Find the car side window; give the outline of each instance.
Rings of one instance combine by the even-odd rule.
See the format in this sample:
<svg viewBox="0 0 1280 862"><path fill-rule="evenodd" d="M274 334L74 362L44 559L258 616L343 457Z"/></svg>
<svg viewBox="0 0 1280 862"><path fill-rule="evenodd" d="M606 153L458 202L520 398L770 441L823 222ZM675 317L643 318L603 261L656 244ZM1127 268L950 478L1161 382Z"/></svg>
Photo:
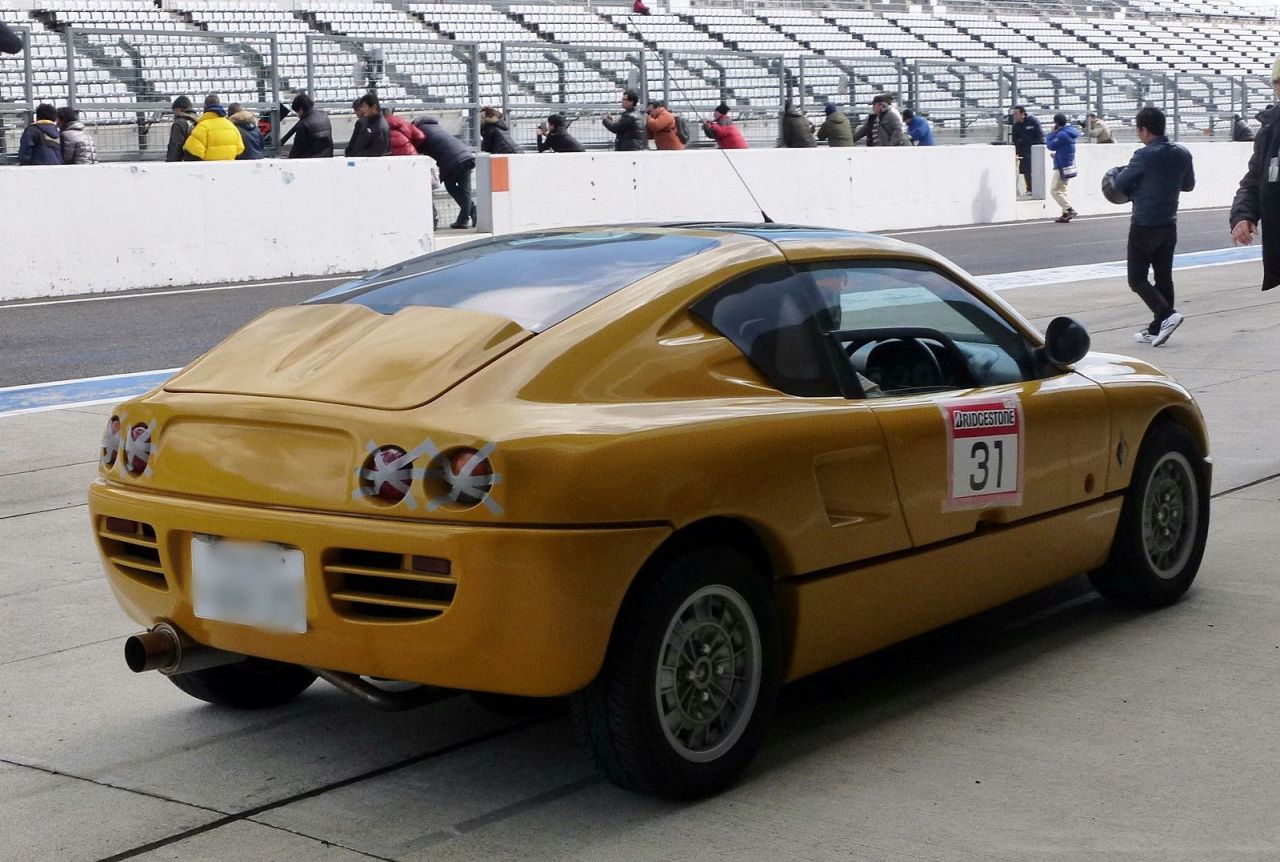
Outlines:
<svg viewBox="0 0 1280 862"><path fill-rule="evenodd" d="M819 316L829 337L839 344L867 397L1007 384L1034 378L1032 356L1024 337L991 308L947 276L925 264L903 261L869 261L833 264L811 264L799 269L810 281L827 313Z"/></svg>
<svg viewBox="0 0 1280 862"><path fill-rule="evenodd" d="M816 302L810 278L788 265L775 265L738 277L704 297L691 307L691 311L732 342L773 386L788 394L803 396L839 396L843 394L835 373L837 359L834 342L825 334L829 326Z"/></svg>

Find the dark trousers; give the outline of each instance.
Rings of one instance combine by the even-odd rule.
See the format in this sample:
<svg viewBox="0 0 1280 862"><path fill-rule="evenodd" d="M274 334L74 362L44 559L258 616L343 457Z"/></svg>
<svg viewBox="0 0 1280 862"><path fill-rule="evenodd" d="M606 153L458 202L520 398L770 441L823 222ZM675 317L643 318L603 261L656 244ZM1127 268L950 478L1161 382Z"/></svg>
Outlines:
<svg viewBox="0 0 1280 862"><path fill-rule="evenodd" d="M1018 171L1024 179L1027 194L1032 191L1032 161L1031 154L1028 150L1027 154L1018 153Z"/></svg>
<svg viewBox="0 0 1280 862"><path fill-rule="evenodd" d="M474 162L460 168L441 178L445 189L458 205L460 212L454 225L464 225L470 220L474 220L474 205L472 201L472 175L474 171Z"/></svg>
<svg viewBox="0 0 1280 862"><path fill-rule="evenodd" d="M1174 288L1172 276L1172 266L1177 237L1176 225L1157 227L1146 227L1133 224L1130 229L1127 247L1127 272L1129 286L1144 302L1153 313L1153 320L1147 330L1152 334L1158 333L1161 322L1174 311ZM1154 272L1154 284L1147 279L1149 270Z"/></svg>

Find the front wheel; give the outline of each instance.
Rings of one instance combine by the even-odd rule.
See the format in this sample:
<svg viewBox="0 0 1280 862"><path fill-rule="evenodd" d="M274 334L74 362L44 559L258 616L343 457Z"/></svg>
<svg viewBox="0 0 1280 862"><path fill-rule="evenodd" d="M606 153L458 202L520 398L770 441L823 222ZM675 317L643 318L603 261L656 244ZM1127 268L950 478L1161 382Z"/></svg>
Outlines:
<svg viewBox="0 0 1280 862"><path fill-rule="evenodd" d="M622 608L601 676L573 700L575 723L594 759L613 782L628 789L676 798L692 798L716 792L731 784L745 768L762 741L779 684L780 668L776 614L771 589L763 573L742 552L722 546L704 546L680 552L640 581Z"/></svg>
<svg viewBox="0 0 1280 862"><path fill-rule="evenodd" d="M1124 502L1111 557L1102 569L1090 575L1092 583L1101 594L1121 604L1143 607L1158 607L1173 603L1187 591L1197 574L1206 544L1209 519L1209 488L1203 462L1185 428L1169 422L1152 429L1142 446Z"/></svg>
<svg viewBox="0 0 1280 862"><path fill-rule="evenodd" d="M195 698L218 705L244 709L257 709L277 706L292 700L314 682L316 675L304 667L251 657L240 662L169 676L170 681L181 690Z"/></svg>

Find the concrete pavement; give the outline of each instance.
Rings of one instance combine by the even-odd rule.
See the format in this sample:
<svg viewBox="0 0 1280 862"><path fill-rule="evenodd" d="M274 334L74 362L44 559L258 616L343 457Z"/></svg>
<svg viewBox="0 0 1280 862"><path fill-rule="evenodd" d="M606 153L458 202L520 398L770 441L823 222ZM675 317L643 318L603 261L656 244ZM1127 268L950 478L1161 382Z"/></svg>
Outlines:
<svg viewBox="0 0 1280 862"><path fill-rule="evenodd" d="M1153 614L1117 611L1079 580L788 687L766 748L741 784L717 798L683 806L630 795L599 779L576 747L564 716L519 721L491 716L460 696L402 715L369 711L320 682L293 704L261 713L231 713L193 701L157 675L131 675L121 660L121 639L135 629L117 609L98 570L83 503L108 405L0 418L0 860L316 859L863 860L1272 860L1280 857L1280 741L1274 725L1280 698L1280 603L1271 554L1280 523L1280 460L1269 419L1280 414L1280 363L1273 348L1280 298L1259 293L1257 263L1178 273L1180 308L1189 319L1164 348L1152 349L1130 340L1147 313L1117 279L1014 289L1001 294L1039 323L1066 312L1088 324L1096 348L1151 357L1193 389L1208 418L1216 467L1210 544L1199 579L1184 602Z"/></svg>

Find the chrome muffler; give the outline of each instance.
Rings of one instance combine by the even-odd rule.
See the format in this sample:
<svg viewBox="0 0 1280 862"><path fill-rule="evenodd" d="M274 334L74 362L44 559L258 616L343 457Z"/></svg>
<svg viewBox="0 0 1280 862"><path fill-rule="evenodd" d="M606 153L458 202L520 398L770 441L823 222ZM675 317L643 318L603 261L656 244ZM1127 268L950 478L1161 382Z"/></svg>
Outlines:
<svg viewBox="0 0 1280 862"><path fill-rule="evenodd" d="M164 621L145 632L131 636L125 642L124 650L126 664L135 673L156 670L165 675L176 675L230 664L244 660L246 656L209 647L196 643L171 624Z"/></svg>

